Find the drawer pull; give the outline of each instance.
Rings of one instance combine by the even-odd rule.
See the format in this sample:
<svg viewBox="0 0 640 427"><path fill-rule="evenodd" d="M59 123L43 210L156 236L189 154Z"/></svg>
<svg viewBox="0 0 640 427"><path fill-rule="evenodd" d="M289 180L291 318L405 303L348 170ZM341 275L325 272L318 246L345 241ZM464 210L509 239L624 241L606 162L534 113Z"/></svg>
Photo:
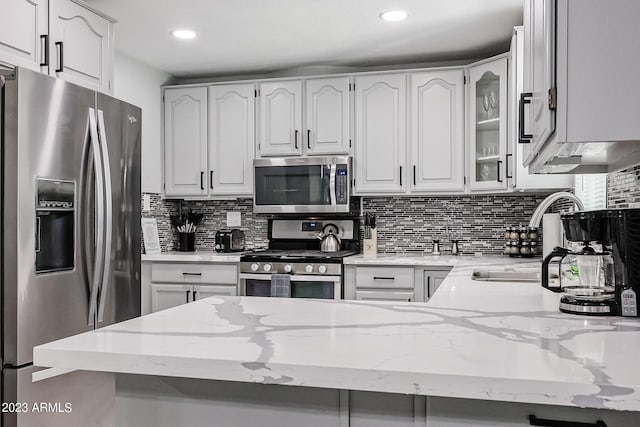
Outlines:
<svg viewBox="0 0 640 427"><path fill-rule="evenodd" d="M185 276L202 276L202 273L197 273L183 272L182 274Z"/></svg>
<svg viewBox="0 0 640 427"><path fill-rule="evenodd" d="M594 423L589 423L568 421L554 420L537 418L535 415L529 415L529 421L531 426L550 427L607 427L607 425L603 420L599 420Z"/></svg>
<svg viewBox="0 0 640 427"><path fill-rule="evenodd" d="M393 281L396 279L393 277L383 277L375 276L374 275L373 280L388 280Z"/></svg>

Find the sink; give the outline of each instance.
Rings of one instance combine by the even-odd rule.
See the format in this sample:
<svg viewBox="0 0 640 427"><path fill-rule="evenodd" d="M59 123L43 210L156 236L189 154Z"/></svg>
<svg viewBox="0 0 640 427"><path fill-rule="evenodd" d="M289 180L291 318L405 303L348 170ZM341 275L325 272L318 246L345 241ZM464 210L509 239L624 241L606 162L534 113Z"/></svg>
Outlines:
<svg viewBox="0 0 640 427"><path fill-rule="evenodd" d="M495 282L510 282L533 283L541 283L541 273L540 269L520 269L516 270L498 269L493 270L491 269L475 269L472 273L472 280L478 281Z"/></svg>

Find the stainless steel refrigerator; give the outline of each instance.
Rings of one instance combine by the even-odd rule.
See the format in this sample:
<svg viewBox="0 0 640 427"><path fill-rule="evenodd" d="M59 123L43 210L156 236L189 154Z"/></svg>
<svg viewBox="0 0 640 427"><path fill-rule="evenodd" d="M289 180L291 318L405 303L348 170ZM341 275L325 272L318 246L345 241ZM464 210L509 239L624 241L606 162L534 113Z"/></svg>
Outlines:
<svg viewBox="0 0 640 427"><path fill-rule="evenodd" d="M141 109L108 96L28 69L18 68L12 71L0 71L0 121L2 178L1 265L2 396L3 408L12 402L71 404L71 413L59 406L47 413L9 411L2 414L2 426L63 426L113 425L114 385L112 375L98 373L76 372L33 383L32 373L41 369L32 366L33 346L140 316L140 189Z"/></svg>

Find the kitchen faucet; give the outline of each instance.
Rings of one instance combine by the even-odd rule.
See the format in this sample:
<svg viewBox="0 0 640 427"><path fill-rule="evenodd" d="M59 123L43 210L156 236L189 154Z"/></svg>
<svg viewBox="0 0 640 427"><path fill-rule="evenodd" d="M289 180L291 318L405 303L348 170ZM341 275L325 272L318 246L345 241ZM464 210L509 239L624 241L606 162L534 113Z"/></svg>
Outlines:
<svg viewBox="0 0 640 427"><path fill-rule="evenodd" d="M550 195L541 202L536 209L533 214L530 220L529 225L530 228L539 228L543 215L550 206L555 202L559 200L564 198L568 199L573 202L577 206L578 210L584 210L584 206L582 202L578 197L571 193L567 192L557 192Z"/></svg>

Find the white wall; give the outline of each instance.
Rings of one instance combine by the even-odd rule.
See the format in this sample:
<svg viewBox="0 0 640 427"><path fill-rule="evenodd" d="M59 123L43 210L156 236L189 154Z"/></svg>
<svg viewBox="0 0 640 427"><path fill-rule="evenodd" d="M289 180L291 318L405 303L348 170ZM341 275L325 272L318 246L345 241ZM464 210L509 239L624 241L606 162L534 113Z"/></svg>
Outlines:
<svg viewBox="0 0 640 427"><path fill-rule="evenodd" d="M148 66L132 58L117 52L115 59L114 96L129 103L136 105L142 109L142 192L161 193L161 111L161 86L170 81L171 75Z"/></svg>

